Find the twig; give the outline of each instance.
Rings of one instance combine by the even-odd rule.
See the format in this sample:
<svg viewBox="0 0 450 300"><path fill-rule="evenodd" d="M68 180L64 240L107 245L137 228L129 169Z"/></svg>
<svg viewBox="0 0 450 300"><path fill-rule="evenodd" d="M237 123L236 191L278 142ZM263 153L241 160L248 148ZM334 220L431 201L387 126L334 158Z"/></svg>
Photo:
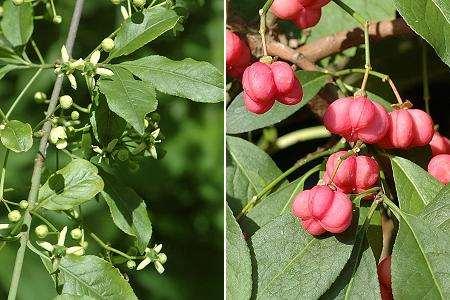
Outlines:
<svg viewBox="0 0 450 300"><path fill-rule="evenodd" d="M36 156L31 181L31 186L28 198L29 205L24 215L24 219L23 223L27 229L22 234L20 238L20 245L17 253L8 296L8 300L15 300L17 294L23 263L25 253L29 237L31 218L30 212L37 201L41 178L42 169L45 162L46 151L48 144L48 138L51 127L51 122L47 120L44 124L42 129L43 135L40 142L39 150ZM75 6L66 43L66 47L69 54L70 55L72 51L78 29L80 19L84 4L84 0L77 0ZM63 77L58 77L55 82L52 94L48 108L46 112L47 116L52 114L57 104L63 81Z"/></svg>

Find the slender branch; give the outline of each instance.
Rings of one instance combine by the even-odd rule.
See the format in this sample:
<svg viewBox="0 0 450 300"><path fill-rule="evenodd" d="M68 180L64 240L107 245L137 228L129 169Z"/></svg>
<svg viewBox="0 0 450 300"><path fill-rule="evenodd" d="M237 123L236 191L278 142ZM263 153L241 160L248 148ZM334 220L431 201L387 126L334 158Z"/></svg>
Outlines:
<svg viewBox="0 0 450 300"><path fill-rule="evenodd" d="M30 212L33 208L37 201L41 178L42 169L45 163L46 151L48 144L48 138L51 127L51 122L47 120L44 124L42 129L43 135L40 142L39 151L36 156L31 181L31 186L28 198L29 205L24 215L24 219L23 223L27 229L22 234L20 238L20 245L17 253L8 296L8 300L15 300L16 298L27 244L29 240L29 236L31 220L31 216ZM66 47L69 54L70 55L72 51L78 29L82 11L84 4L84 0L77 0L75 6L66 43ZM63 81L63 77L58 77L55 83L49 105L47 111L47 116L52 114L57 104Z"/></svg>
<svg viewBox="0 0 450 300"><path fill-rule="evenodd" d="M133 256L127 255L127 254L108 245L104 242L96 235L93 233L88 234L103 248L108 251L115 253L129 260L139 259L142 257L138 256Z"/></svg>

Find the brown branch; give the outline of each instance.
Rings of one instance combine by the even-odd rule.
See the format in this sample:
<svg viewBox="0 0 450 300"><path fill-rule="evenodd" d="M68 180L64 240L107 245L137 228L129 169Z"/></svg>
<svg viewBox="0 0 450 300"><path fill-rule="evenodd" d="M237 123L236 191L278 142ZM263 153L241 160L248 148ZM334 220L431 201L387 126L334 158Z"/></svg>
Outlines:
<svg viewBox="0 0 450 300"><path fill-rule="evenodd" d="M333 54L341 52L344 50L364 43L364 31L359 27L350 30L339 32L330 36L325 37L304 45L296 50L309 60L313 62L329 56ZM396 19L391 21L382 21L370 24L369 29L369 36L371 41L377 41L396 36L410 35L412 31L403 19Z"/></svg>

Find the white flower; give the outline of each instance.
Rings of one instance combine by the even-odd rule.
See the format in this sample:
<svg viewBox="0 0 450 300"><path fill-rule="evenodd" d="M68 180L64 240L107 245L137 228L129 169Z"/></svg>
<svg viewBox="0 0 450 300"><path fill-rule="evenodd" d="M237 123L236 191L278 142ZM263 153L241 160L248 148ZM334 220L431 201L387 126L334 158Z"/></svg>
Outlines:
<svg viewBox="0 0 450 300"><path fill-rule="evenodd" d="M61 49L61 56L64 63L65 63L69 62L70 58L66 47L64 44Z"/></svg>
<svg viewBox="0 0 450 300"><path fill-rule="evenodd" d="M59 140L63 140L67 139L67 135L63 126L58 126L56 127L51 129L49 137L50 142L54 144L56 144Z"/></svg>
<svg viewBox="0 0 450 300"><path fill-rule="evenodd" d="M126 20L130 17L129 16L127 9L123 6L121 6L121 13L125 21Z"/></svg>
<svg viewBox="0 0 450 300"><path fill-rule="evenodd" d="M160 132L160 128L159 128L155 130L151 133L151 136L155 139L159 136Z"/></svg>
<svg viewBox="0 0 450 300"><path fill-rule="evenodd" d="M10 224L0 224L0 230L8 229L10 226Z"/></svg>
<svg viewBox="0 0 450 300"><path fill-rule="evenodd" d="M156 148L153 144L150 148L150 153L154 159L157 159L158 157Z"/></svg>
<svg viewBox="0 0 450 300"><path fill-rule="evenodd" d="M68 144L67 140L60 140L55 144L57 145L55 145L57 149L61 150L65 149L68 145Z"/></svg>
<svg viewBox="0 0 450 300"><path fill-rule="evenodd" d="M67 227L66 225L61 231L58 237L58 241L57 245L62 246L64 246L64 244L68 228Z"/></svg>
<svg viewBox="0 0 450 300"><path fill-rule="evenodd" d="M53 252L54 250L54 246L48 242L44 242L46 241L42 242L37 242L38 245L44 249L50 252Z"/></svg>
<svg viewBox="0 0 450 300"><path fill-rule="evenodd" d="M137 271L138 269L138 271L143 269L148 265L151 263L151 259L148 257L147 257L142 261L140 262L136 269Z"/></svg>
<svg viewBox="0 0 450 300"><path fill-rule="evenodd" d="M77 84L75 76L72 74L68 74L67 76L71 85L71 86L75 91L77 88Z"/></svg>
<svg viewBox="0 0 450 300"><path fill-rule="evenodd" d="M79 256L85 255L84 254L84 248L81 246L72 246L74 247L69 247L66 251L67 254L73 254Z"/></svg>
<svg viewBox="0 0 450 300"><path fill-rule="evenodd" d="M161 262L157 261L155 261L154 264L155 268L159 274L162 274L165 270Z"/></svg>
<svg viewBox="0 0 450 300"><path fill-rule="evenodd" d="M70 63L70 67L74 69L82 69L84 67L85 61L81 58L77 60Z"/></svg>
<svg viewBox="0 0 450 300"><path fill-rule="evenodd" d="M94 65L95 65L99 62L101 54L99 50L95 50L91 56L89 61Z"/></svg>
<svg viewBox="0 0 450 300"><path fill-rule="evenodd" d="M159 253L162 249L163 244L162 246L162 244L158 244L152 249L157 253Z"/></svg>
<svg viewBox="0 0 450 300"><path fill-rule="evenodd" d="M96 68L96 74L103 76L112 76L114 75L113 71L110 70L106 68L104 68L98 67L100 68Z"/></svg>

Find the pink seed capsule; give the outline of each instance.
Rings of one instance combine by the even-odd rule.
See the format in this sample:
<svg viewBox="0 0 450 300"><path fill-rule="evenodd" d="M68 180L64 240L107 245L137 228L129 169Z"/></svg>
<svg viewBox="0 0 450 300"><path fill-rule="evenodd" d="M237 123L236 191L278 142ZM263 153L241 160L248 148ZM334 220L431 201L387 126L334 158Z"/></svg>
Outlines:
<svg viewBox="0 0 450 300"><path fill-rule="evenodd" d="M302 99L303 93L302 88L295 74L290 65L286 63L281 61L276 62L271 64L270 67L272 71L274 79L275 84L277 88L277 94L276 99L280 102L287 105L293 105L299 103Z"/></svg>
<svg viewBox="0 0 450 300"><path fill-rule="evenodd" d="M371 188L378 182L379 176L379 168L378 164L374 158L362 155L358 156L352 155L344 160L339 167L333 180L333 184L341 191L345 193L359 193ZM334 173L339 161L339 158L347 154L347 151L340 151L331 155L328 160L326 166L324 177L325 184L329 182Z"/></svg>
<svg viewBox="0 0 450 300"><path fill-rule="evenodd" d="M440 154L450 154L450 140L444 136L440 135L436 130L431 141L429 145L430 145L432 153L432 157Z"/></svg>
<svg viewBox="0 0 450 300"><path fill-rule="evenodd" d="M326 128L332 133L341 135L349 141L354 142L360 140L366 143L371 144L375 143L381 140L388 130L389 124L388 114L382 106L365 97L349 97L341 98L333 102L327 109L324 115L323 121Z"/></svg>
<svg viewBox="0 0 450 300"><path fill-rule="evenodd" d="M303 228L313 235L320 235L326 232L337 233L343 232L350 226L352 218L352 203L347 195L339 191L333 191L327 186L315 186L310 190L306 190L297 195L294 201L292 209L294 215L301 219Z"/></svg>
<svg viewBox="0 0 450 300"><path fill-rule="evenodd" d="M256 62L251 65L244 71L242 83L243 84L243 88L247 95L255 102L266 104L272 101L275 97L277 93L277 89L276 87L271 69L268 65L260 62Z"/></svg>
<svg viewBox="0 0 450 300"><path fill-rule="evenodd" d="M446 184L450 182L450 155L448 154L439 154L431 159L428 165L428 172L439 181L444 184Z"/></svg>
<svg viewBox="0 0 450 300"><path fill-rule="evenodd" d="M299 29L304 29L309 28L314 26L320 21L321 15L321 9L319 8L305 8L301 10L299 14L295 16L294 22Z"/></svg>
<svg viewBox="0 0 450 300"><path fill-rule="evenodd" d="M270 110L274 103L274 101L270 101L266 103L260 103L253 101L245 92L243 93L244 103L248 111L252 112L256 114L263 114L269 110Z"/></svg>
<svg viewBox="0 0 450 300"><path fill-rule="evenodd" d="M393 148L406 149L414 147L423 146L429 144L433 136L434 131L433 126L433 122L430 116L421 110L415 109L402 109L398 110L395 110L389 113L389 129L382 141L380 141L379 145L384 148Z"/></svg>
<svg viewBox="0 0 450 300"><path fill-rule="evenodd" d="M303 9L303 8L298 0L275 0L272 5L271 8L272 13L276 16L281 19L288 20L295 18L295 16L299 14L300 10Z"/></svg>
<svg viewBox="0 0 450 300"><path fill-rule="evenodd" d="M227 74L235 78L240 78L242 75L245 69L251 62L251 54L249 49L247 45L238 35L231 31L227 30L226 35L226 56Z"/></svg>
<svg viewBox="0 0 450 300"><path fill-rule="evenodd" d="M330 0L298 0L303 7L312 8L320 8L324 6L330 2Z"/></svg>

